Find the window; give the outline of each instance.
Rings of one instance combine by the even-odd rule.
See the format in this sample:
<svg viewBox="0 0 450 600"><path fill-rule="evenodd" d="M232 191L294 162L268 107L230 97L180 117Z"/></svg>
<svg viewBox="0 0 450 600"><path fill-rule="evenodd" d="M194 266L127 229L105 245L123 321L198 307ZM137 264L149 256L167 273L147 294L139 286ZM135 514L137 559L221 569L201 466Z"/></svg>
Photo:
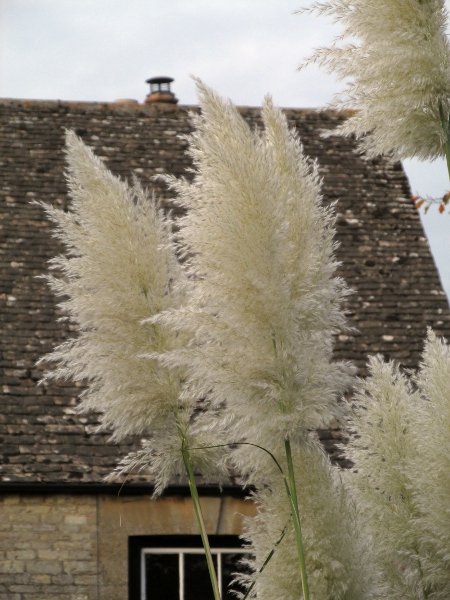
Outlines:
<svg viewBox="0 0 450 600"><path fill-rule="evenodd" d="M210 600L214 600L205 556L200 536L190 535L163 535L161 536L133 536L129 538L129 600ZM241 559L248 556L238 537L233 535L216 535L209 538L221 594L223 600L233 600L237 597L231 593L230 586L236 572L246 572L246 567L240 564ZM233 589L238 589L234 583Z"/></svg>

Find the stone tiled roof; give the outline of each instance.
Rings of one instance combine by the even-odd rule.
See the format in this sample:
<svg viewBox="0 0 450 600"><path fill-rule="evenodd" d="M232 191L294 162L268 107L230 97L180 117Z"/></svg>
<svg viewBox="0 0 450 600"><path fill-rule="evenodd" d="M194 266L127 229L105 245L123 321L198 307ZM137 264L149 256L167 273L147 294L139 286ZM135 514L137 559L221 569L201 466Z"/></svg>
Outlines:
<svg viewBox="0 0 450 600"><path fill-rule="evenodd" d="M166 172L182 175L189 162L184 152L186 143L177 137L190 131L188 107L2 100L0 104L0 161L1 179L0 202L0 311L1 315L0 482L99 483L137 440L130 440L118 447L107 443L108 435L90 434L96 423L95 416L77 416L75 409L80 388L69 383L36 387L42 374L35 364L36 360L69 335L69 326L56 320L59 315L53 298L44 281L35 277L46 271L46 262L60 251L42 211L29 201L40 199L65 208L68 202L64 177L63 130L69 127L84 139L115 173L127 178L135 172L147 187L154 187L170 206L170 199L162 184L151 181L153 175ZM320 131L334 126L343 117L330 112L288 109L289 122L298 129L308 154L319 160L324 180L324 195L327 201L338 201L337 235L340 246L337 253L341 262L340 273L355 291L348 303L349 318L359 331L352 335L338 337L335 356L353 360L363 373L367 354L382 352L386 357L398 359L406 368L418 366L425 327L430 324L438 334L450 335L450 313L419 219L410 200L409 186L400 164L389 165L384 159L366 162L356 155L352 141L336 138L321 138ZM260 123L259 109L243 107L242 114L253 126ZM337 433L332 429L321 436L331 440Z"/></svg>

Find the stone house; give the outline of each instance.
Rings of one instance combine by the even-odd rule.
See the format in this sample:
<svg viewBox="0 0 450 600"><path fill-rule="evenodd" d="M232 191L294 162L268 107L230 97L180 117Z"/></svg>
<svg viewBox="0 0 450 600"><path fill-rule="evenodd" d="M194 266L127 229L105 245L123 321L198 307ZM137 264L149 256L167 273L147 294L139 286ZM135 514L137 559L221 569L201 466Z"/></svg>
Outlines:
<svg viewBox="0 0 450 600"><path fill-rule="evenodd" d="M184 141L177 137L190 131L189 107L177 105L160 93L156 102L83 103L52 101L0 100L0 160L1 186L0 237L1 390L0 401L0 600L134 600L151 598L145 576L153 561L167 555L180 566L193 558L198 541L194 516L185 484L176 481L158 501L151 501L152 481L143 475L129 478L123 486L103 482L122 456L140 442L132 438L119 446L109 443L107 434L94 434L96 415L78 416L75 409L80 388L68 382L37 387L42 374L35 362L70 334L67 323L59 321L55 301L39 275L47 271L46 262L60 251L40 208L29 202L38 198L64 208L68 202L64 176L63 129L73 129L115 173L127 179L133 172L171 205L169 194L152 176L166 172L182 175L189 164ZM347 304L349 319L358 331L336 339L336 357L351 359L364 375L367 355L379 352L409 368L417 367L427 324L441 335L450 336L450 311L418 216L410 198L410 189L401 165L379 159L366 162L355 153L352 140L320 137L320 131L334 126L342 117L332 112L286 109L291 126L298 128L307 153L320 162L326 202L337 201L337 228L339 271L354 291ZM225 571L227 552L235 552L242 514L252 514L253 508L236 480L222 489L199 482L209 530L214 536L213 543L220 549ZM242 114L253 127L260 123L259 108L241 108ZM319 433L330 453L338 431L332 427Z"/></svg>

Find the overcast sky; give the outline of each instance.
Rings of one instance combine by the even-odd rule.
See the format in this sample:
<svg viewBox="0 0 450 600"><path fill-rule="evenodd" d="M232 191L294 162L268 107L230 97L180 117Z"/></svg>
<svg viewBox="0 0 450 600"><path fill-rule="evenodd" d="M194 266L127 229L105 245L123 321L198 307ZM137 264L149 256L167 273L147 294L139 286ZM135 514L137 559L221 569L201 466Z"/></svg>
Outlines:
<svg viewBox="0 0 450 600"><path fill-rule="evenodd" d="M295 10L308 4L308 0L0 0L0 97L92 101L112 101L122 98L133 98L142 102L148 92L147 78L164 74L175 78L173 89L181 104L196 104L195 89L189 74L194 74L237 104L259 106L266 93L271 93L276 103L284 107L317 107L325 105L340 87L334 78L312 67L298 73L297 68L314 47L325 45L340 32L323 18L292 14ZM450 216L431 211L423 219L446 290L450 295ZM425 196L442 196L450 187L443 160L430 165L409 160L405 165L413 192Z"/></svg>

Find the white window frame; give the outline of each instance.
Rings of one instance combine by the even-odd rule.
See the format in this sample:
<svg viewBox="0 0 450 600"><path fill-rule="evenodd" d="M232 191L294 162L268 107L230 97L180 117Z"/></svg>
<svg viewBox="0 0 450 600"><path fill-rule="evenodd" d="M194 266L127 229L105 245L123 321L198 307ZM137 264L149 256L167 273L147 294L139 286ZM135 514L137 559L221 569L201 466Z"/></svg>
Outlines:
<svg viewBox="0 0 450 600"><path fill-rule="evenodd" d="M148 600L146 593L146 566L145 564L146 556L150 554L155 554L159 555L164 554L178 554L179 576L179 600L184 600L184 556L187 554L205 554L204 549L197 547L150 547L141 549L141 600ZM222 554L248 554L248 549L237 546L238 547L215 547L211 548L211 553L217 556L217 574L220 594L222 597Z"/></svg>

